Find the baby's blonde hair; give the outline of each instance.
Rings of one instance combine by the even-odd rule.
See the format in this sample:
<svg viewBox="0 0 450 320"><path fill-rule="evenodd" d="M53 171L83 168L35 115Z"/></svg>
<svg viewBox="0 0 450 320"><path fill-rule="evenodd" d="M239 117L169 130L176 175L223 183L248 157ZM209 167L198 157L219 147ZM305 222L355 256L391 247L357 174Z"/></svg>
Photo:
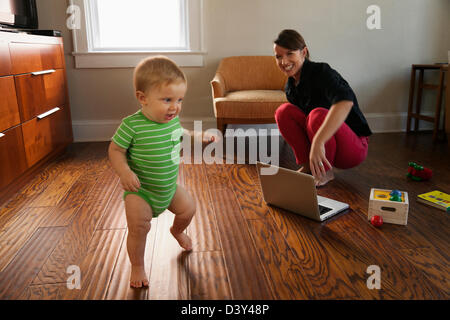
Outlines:
<svg viewBox="0 0 450 320"><path fill-rule="evenodd" d="M134 82L135 90L145 93L150 90L156 87L160 87L162 85L167 85L179 81L187 82L185 74L181 70L172 60L164 56L155 56L144 59L140 62L135 69L134 74Z"/></svg>

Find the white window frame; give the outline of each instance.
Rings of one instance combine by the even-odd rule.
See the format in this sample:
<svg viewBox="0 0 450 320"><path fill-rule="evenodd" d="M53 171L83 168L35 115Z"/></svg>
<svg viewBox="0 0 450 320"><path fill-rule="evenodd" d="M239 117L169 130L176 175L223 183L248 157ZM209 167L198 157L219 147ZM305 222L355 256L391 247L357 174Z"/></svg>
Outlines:
<svg viewBox="0 0 450 320"><path fill-rule="evenodd" d="M89 42L88 32L91 32L91 26L88 27L89 20L86 19L87 11L87 0L68 0L69 5L79 6L80 10L80 29L72 29L74 51L75 63L75 68L133 68L144 58L154 55L164 55L172 59L181 67L204 67L204 57L206 53L203 38L203 0L187 0L186 3L188 35L186 50L171 50L162 48L158 50L127 51L113 50L109 51L103 50L92 51L92 46Z"/></svg>

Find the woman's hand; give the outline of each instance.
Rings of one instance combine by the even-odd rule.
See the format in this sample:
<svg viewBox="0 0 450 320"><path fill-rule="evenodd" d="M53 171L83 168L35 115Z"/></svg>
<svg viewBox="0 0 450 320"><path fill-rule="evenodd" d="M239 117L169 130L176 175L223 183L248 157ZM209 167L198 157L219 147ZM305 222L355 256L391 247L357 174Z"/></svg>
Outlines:
<svg viewBox="0 0 450 320"><path fill-rule="evenodd" d="M327 169L331 169L332 167L326 157L324 143L313 140L310 151L310 169L312 174L316 180L321 181L325 176Z"/></svg>
<svg viewBox="0 0 450 320"><path fill-rule="evenodd" d="M120 177L121 184L125 191L138 192L139 189L141 185L139 180L137 176L133 171L129 170L125 171Z"/></svg>

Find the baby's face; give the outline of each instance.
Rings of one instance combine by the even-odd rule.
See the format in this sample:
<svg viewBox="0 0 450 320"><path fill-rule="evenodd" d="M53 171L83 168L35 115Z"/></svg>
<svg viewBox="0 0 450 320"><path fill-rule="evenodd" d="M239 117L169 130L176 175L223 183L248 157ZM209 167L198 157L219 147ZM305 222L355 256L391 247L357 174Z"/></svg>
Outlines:
<svg viewBox="0 0 450 320"><path fill-rule="evenodd" d="M163 123L167 123L176 117L180 113L184 97L187 89L187 84L183 81L180 81L148 90L145 94L139 91L137 93L137 97L142 106L142 111L145 116L154 122Z"/></svg>

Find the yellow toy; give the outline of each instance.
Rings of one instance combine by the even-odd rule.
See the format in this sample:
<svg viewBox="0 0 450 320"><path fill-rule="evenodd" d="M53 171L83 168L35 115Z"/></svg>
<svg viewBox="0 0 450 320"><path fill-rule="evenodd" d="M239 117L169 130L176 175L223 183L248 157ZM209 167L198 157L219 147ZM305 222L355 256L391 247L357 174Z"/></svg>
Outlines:
<svg viewBox="0 0 450 320"><path fill-rule="evenodd" d="M396 190L389 190L372 188L370 195L368 215L368 221L374 216L382 216L383 222L402 225L406 225L407 223L409 204L407 192L404 192Z"/></svg>

